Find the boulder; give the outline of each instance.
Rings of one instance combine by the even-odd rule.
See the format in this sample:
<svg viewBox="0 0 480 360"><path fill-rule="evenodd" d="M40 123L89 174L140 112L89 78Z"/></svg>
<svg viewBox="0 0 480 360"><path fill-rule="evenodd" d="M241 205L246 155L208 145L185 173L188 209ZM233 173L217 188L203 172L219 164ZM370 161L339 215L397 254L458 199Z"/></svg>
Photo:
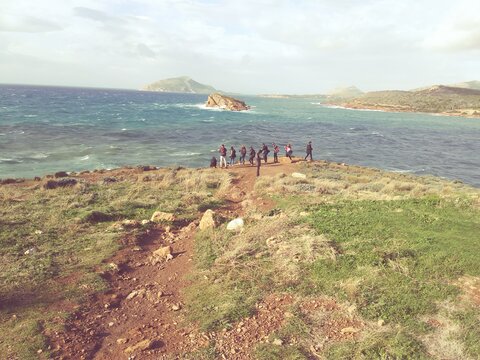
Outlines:
<svg viewBox="0 0 480 360"><path fill-rule="evenodd" d="M127 354L132 353L137 351L141 351L151 349L155 347L157 343L157 341L153 340L146 339L146 340L141 341L135 345L128 347L123 351Z"/></svg>
<svg viewBox="0 0 480 360"><path fill-rule="evenodd" d="M150 256L150 261L152 265L156 265L157 263L161 263L165 261L171 260L173 259L172 250L170 246L166 246L158 249L153 252L151 258Z"/></svg>
<svg viewBox="0 0 480 360"><path fill-rule="evenodd" d="M55 180L49 180L42 186L46 189L54 189L60 187L66 187L73 186L77 184L77 180L72 178L63 178L57 181Z"/></svg>
<svg viewBox="0 0 480 360"><path fill-rule="evenodd" d="M58 171L60 172L56 172L54 175L55 178L61 178L68 177L68 173L64 171Z"/></svg>
<svg viewBox="0 0 480 360"><path fill-rule="evenodd" d="M160 211L155 211L151 218L152 223L153 222L159 223L162 222L171 222L175 220L174 214Z"/></svg>
<svg viewBox="0 0 480 360"><path fill-rule="evenodd" d="M199 225L199 229L201 230L205 230L210 228L214 228L216 227L216 223L214 218L215 214L215 212L210 209L207 209L201 219Z"/></svg>
<svg viewBox="0 0 480 360"><path fill-rule="evenodd" d="M302 179L306 179L307 177L306 175L302 173L295 172L291 174L293 176L291 177Z"/></svg>
<svg viewBox="0 0 480 360"><path fill-rule="evenodd" d="M241 218L236 218L228 223L227 226L227 230L234 231L239 231L243 229L244 225L244 220Z"/></svg>
<svg viewBox="0 0 480 360"><path fill-rule="evenodd" d="M250 107L240 100L217 93L212 93L208 98L206 103L206 107L218 108L233 111L237 111L248 110Z"/></svg>

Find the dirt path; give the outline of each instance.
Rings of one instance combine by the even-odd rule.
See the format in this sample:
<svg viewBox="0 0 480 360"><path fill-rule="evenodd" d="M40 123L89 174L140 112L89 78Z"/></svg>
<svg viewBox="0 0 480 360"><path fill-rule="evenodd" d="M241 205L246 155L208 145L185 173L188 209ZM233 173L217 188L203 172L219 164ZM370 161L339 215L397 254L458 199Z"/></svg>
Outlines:
<svg viewBox="0 0 480 360"><path fill-rule="evenodd" d="M50 334L54 359L173 359L207 345L212 338L219 335L202 333L185 321L183 304L182 291L188 284L188 276L192 268L193 242L197 225L193 223L185 227L171 230L160 227L155 228L137 245L127 246L121 250L110 260L113 270L105 276L110 285L110 289L90 299L71 319L67 320L65 332ZM265 210L271 207L273 203L252 195L256 179L256 168L248 166L235 166L226 170L234 175L231 191L227 197L227 205L218 210L230 219L239 216L243 213L241 202L247 198L251 199L255 205ZM261 166L261 176L272 176L282 172L287 173L294 171L296 164L284 163ZM173 259L166 262L153 263L150 258L153 250L170 245L172 249ZM251 342L257 338L261 327L254 317L251 322L254 329L244 349L250 349ZM236 351L231 347L225 347L225 352L234 351L234 353L224 354L223 358L242 359L246 355L241 351ZM281 298L267 299L264 306L259 305L261 309L270 309L275 302L281 304L288 303L289 299ZM271 316L259 311L259 319L268 315L278 326L281 317L272 312Z"/></svg>

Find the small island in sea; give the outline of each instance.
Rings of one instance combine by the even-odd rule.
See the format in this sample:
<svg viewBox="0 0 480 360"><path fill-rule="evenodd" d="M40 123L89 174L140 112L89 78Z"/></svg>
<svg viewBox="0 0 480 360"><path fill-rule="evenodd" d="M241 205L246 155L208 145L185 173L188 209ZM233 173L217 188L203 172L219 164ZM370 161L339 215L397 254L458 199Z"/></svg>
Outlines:
<svg viewBox="0 0 480 360"><path fill-rule="evenodd" d="M146 85L141 89L147 91L166 92L186 93L209 94L217 91L214 87L200 83L187 76L182 76L180 77L170 78L157 81L153 83Z"/></svg>

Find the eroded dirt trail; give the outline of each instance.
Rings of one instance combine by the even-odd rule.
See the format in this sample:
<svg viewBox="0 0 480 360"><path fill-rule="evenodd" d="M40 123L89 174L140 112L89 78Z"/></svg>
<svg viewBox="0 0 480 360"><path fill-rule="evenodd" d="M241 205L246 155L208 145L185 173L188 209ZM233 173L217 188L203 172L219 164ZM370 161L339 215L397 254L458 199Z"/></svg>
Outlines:
<svg viewBox="0 0 480 360"><path fill-rule="evenodd" d="M192 269L193 244L198 221L187 226L172 230L159 226L151 230L139 245L127 245L111 259L112 270L104 275L110 286L109 290L92 298L66 322L66 332L50 334L54 358L59 359L174 359L208 345L212 338L225 336L225 344L229 342L227 335L207 334L201 332L185 320L184 311L183 289L188 285L188 277ZM226 198L226 205L218 210L224 217L232 219L243 214L242 201L248 199L257 207L265 210L271 207L272 203L253 194L256 178L256 168L247 166L237 166L226 170L217 170L231 172L233 177L231 189ZM293 172L296 164L284 163L261 166L261 176L270 176L283 172ZM152 262L151 255L156 249L171 245L173 259L158 263ZM223 358L243 358L247 352L229 353L232 347L220 342L220 350ZM252 341L257 339L260 323L253 318L249 323L253 324L253 334L244 349L249 349ZM262 315L265 311L259 311L260 320L266 316L275 320L275 329L281 322L280 316ZM265 310L271 308L271 303L288 301L283 298L266 300Z"/></svg>

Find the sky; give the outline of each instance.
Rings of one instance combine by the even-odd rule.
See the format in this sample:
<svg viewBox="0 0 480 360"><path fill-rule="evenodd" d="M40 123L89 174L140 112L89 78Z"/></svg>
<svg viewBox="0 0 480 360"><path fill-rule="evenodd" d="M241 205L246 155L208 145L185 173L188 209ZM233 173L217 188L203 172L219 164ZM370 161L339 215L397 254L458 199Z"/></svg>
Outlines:
<svg viewBox="0 0 480 360"><path fill-rule="evenodd" d="M436 84L446 84L480 79L480 0L474 0L229 0L9 0L0 0L0 83L36 84L138 89L157 80L185 75L221 90L253 94L266 93L310 94L327 92L335 88L354 85L365 91L392 89L406 90Z"/></svg>

